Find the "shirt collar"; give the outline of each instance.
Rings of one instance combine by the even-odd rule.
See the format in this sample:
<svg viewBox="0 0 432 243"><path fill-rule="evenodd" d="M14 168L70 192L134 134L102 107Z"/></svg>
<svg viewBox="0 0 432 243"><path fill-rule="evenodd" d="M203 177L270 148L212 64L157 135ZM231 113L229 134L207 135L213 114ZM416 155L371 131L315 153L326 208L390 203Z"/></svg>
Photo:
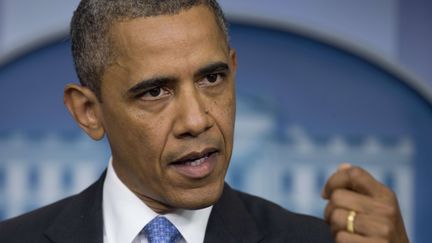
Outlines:
<svg viewBox="0 0 432 243"><path fill-rule="evenodd" d="M103 208L104 232L105 243L126 242L132 242L137 235L138 235L145 225L158 215L157 213L152 210L135 195L118 177L112 165L112 159L110 159L103 188L103 200L102 204ZM199 243L203 242L208 221L212 206L206 208L197 210L188 210L180 209L168 214L163 215L175 225L187 243Z"/></svg>

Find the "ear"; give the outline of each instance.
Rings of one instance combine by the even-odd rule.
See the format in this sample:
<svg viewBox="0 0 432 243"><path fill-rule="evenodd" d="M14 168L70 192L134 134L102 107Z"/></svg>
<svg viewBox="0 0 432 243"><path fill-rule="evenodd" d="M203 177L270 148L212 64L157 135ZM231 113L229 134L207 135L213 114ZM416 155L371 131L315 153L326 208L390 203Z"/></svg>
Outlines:
<svg viewBox="0 0 432 243"><path fill-rule="evenodd" d="M74 84L70 84L65 87L64 94L64 102L67 108L75 120L78 124L91 138L95 140L99 140L103 138L105 133L102 121L102 118L100 110L100 102L96 96L89 88Z"/></svg>
<svg viewBox="0 0 432 243"><path fill-rule="evenodd" d="M235 74L237 69L237 57L236 50L232 48L230 48L229 52L231 65L233 73Z"/></svg>

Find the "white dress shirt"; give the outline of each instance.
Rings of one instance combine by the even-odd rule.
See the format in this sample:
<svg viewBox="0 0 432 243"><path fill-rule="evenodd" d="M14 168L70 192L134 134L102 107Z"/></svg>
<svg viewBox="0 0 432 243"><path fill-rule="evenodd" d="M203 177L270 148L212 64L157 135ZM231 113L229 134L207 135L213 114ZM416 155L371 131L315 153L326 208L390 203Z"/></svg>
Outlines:
<svg viewBox="0 0 432 243"><path fill-rule="evenodd" d="M123 184L116 174L112 165L112 160L110 160L107 171L103 187L103 200L102 204L103 210L104 234L104 243L149 243L145 237L144 234L140 234L145 225L159 215L151 209ZM203 243L206 228L212 207L212 206L198 210L177 210L171 213L163 215L178 229L186 243Z"/></svg>

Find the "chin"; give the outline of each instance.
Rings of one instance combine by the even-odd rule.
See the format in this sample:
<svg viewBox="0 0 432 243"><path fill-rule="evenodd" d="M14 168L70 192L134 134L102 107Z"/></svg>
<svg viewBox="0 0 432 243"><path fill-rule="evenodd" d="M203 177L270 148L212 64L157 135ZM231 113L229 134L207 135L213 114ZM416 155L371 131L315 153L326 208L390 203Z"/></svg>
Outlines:
<svg viewBox="0 0 432 243"><path fill-rule="evenodd" d="M223 192L224 182L220 183L217 183L217 185L201 187L199 188L191 189L184 191L177 197L176 204L179 205L175 208L192 209L199 209L207 207L215 204L219 199Z"/></svg>

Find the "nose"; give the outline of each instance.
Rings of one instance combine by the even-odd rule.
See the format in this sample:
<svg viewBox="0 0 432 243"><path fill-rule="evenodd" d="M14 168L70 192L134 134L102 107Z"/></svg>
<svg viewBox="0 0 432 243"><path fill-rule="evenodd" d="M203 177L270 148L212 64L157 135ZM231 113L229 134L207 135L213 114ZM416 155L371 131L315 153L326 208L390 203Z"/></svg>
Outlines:
<svg viewBox="0 0 432 243"><path fill-rule="evenodd" d="M177 114L173 130L174 134L177 138L192 137L197 137L209 129L213 126L213 121L209 113L205 97L201 97L201 94L195 89L190 89L190 90L177 97L177 101L176 112Z"/></svg>

